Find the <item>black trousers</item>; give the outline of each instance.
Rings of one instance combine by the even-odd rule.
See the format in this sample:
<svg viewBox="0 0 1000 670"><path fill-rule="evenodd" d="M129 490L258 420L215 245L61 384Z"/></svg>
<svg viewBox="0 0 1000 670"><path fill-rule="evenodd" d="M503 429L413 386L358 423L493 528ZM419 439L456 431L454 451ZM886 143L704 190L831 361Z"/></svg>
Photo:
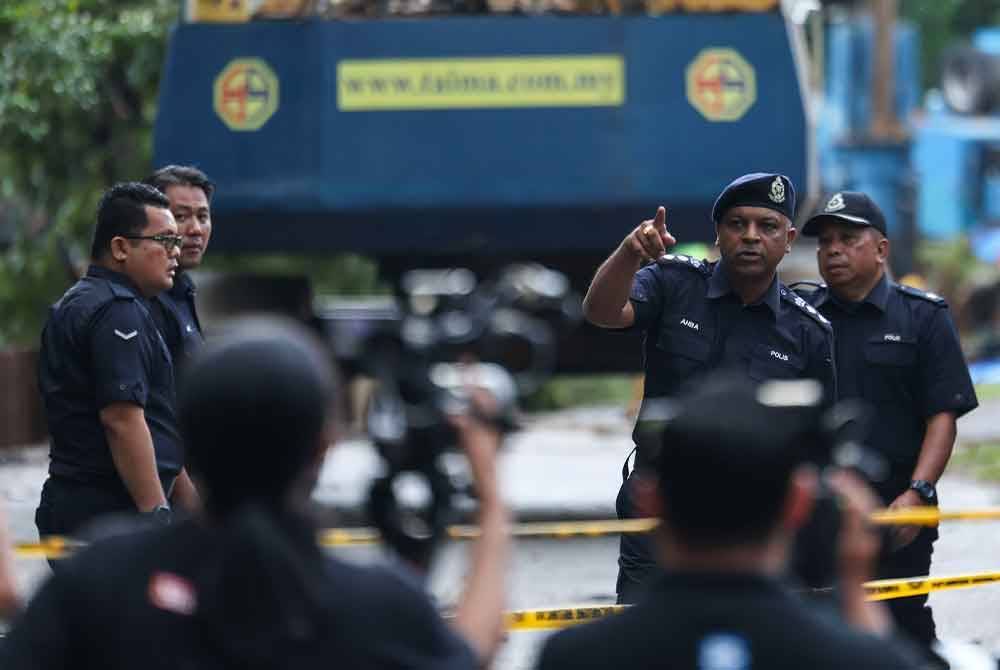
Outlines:
<svg viewBox="0 0 1000 670"><path fill-rule="evenodd" d="M650 582L660 573L661 569L656 562L652 534L648 533L636 534L623 534L620 538L619 570L616 587L618 604L635 604L646 591ZM616 500L616 511L619 519L628 519L637 518L629 489L631 480L636 475L634 470L623 482Z"/></svg>
<svg viewBox="0 0 1000 670"><path fill-rule="evenodd" d="M40 502L35 515L35 521L41 538L51 535L66 536L76 536L90 524L99 518L114 514L133 514L137 512L134 502L126 490L115 482L102 483L82 482L56 475L50 475L43 486ZM59 561L49 560L50 566L56 569Z"/></svg>
<svg viewBox="0 0 1000 670"><path fill-rule="evenodd" d="M937 528L923 528L915 540L908 545L889 554L879 567L878 579L887 579L929 575L934 542L938 537ZM936 628L931 609L928 605L928 595L895 599L886 601L898 629L918 643L928 646L936 640Z"/></svg>

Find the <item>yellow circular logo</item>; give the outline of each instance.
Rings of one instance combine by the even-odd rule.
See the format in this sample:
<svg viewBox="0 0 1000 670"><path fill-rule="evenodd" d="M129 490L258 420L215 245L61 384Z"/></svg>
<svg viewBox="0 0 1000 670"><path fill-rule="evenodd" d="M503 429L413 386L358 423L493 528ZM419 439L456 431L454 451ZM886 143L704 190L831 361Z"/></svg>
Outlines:
<svg viewBox="0 0 1000 670"><path fill-rule="evenodd" d="M701 51L686 69L686 94L691 105L710 121L735 121L740 119L756 101L756 84L754 68L736 51L729 48L709 48Z"/></svg>
<svg viewBox="0 0 1000 670"><path fill-rule="evenodd" d="M268 121L277 109L279 100L279 81L271 68L265 61L254 58L243 58L231 61L216 78L214 84L214 108L216 113L230 130L239 131L256 131Z"/></svg>

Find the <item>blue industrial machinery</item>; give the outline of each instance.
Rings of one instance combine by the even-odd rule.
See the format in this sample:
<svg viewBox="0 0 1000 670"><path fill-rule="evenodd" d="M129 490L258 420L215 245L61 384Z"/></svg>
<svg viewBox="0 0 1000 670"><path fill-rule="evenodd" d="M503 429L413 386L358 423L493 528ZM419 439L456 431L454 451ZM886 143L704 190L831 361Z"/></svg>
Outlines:
<svg viewBox="0 0 1000 670"><path fill-rule="evenodd" d="M733 177L756 170L786 173L805 197L816 183L799 30L787 20L776 0L732 1L725 12L678 12L655 16L462 16L410 19L263 21L229 24L181 23L171 36L155 132L155 162L198 164L219 184L213 207L213 250L226 252L361 253L376 259L384 277L394 280L413 268L464 266L486 277L511 261L538 261L567 274L577 290L583 290L598 264L631 229L665 203L671 231L682 242L711 242L715 235L708 215L715 197ZM637 341L610 348L598 330L584 326L558 344L560 371L638 370L641 349ZM322 314L331 331L357 330L377 315L353 311Z"/></svg>
<svg viewBox="0 0 1000 670"><path fill-rule="evenodd" d="M901 21L892 26L892 43L894 86L890 93L893 114L899 121L898 129L880 136L873 132L873 115L875 28L869 14L845 14L831 20L826 31L826 64L824 94L817 123L817 141L821 182L825 193L843 190L856 190L868 193L885 213L889 235L898 243L894 259L897 271L909 270L913 238L913 176L909 168L910 139L906 129L919 104L919 35L912 25Z"/></svg>
<svg viewBox="0 0 1000 670"><path fill-rule="evenodd" d="M967 234L974 252L984 260L995 261L1000 257L1000 29L993 28L976 32L971 47L959 47L945 60L941 96L933 96L928 101L924 118L914 127L913 166L921 182L917 223L921 234L932 239L947 239Z"/></svg>
<svg viewBox="0 0 1000 670"><path fill-rule="evenodd" d="M714 196L735 176L753 170L781 171L804 192L814 177L796 37L779 10L742 13L679 13L653 17L462 17L354 21L254 22L233 25L181 24L173 34L163 81L155 145L155 163L197 163L217 181L215 248L234 252L273 251L318 253L346 250L369 254L400 270L436 262L539 258L583 280L633 225L666 203L672 231L683 241L711 241L715 237L708 216Z"/></svg>

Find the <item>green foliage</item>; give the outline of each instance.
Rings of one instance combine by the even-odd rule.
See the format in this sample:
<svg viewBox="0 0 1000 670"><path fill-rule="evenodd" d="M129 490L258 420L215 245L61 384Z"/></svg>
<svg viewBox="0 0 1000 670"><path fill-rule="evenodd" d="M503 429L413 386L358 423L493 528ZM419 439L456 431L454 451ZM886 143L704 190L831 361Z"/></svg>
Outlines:
<svg viewBox="0 0 1000 670"><path fill-rule="evenodd" d="M0 346L35 341L48 304L71 283L70 259L86 257L96 203L105 187L116 181L141 178L149 170L158 81L169 27L176 20L177 0L4 0L0 5L0 140L0 226L13 227L13 242L0 259Z"/></svg>
<svg viewBox="0 0 1000 670"><path fill-rule="evenodd" d="M981 384L976 387L976 391L977 397L981 403L1000 399L1000 384Z"/></svg>
<svg viewBox="0 0 1000 670"><path fill-rule="evenodd" d="M563 409L576 406L597 405L615 405L625 409L636 392L637 375L590 375L588 376L558 376L548 381L536 392L524 401L524 409L531 411L543 411Z"/></svg>
<svg viewBox="0 0 1000 670"><path fill-rule="evenodd" d="M948 241L923 241L917 246L916 255L918 268L934 291L957 303L968 291L971 286L996 278L997 269L991 265L980 260L973 254L968 239L964 236Z"/></svg>
<svg viewBox="0 0 1000 670"><path fill-rule="evenodd" d="M939 87L941 72L941 57L950 46L963 39L967 39L975 29L1000 24L1000 0L908 0L899 3L901 17L912 20L920 30L921 50L921 69L924 89Z"/></svg>
<svg viewBox="0 0 1000 670"><path fill-rule="evenodd" d="M949 463L949 468L968 474L979 479L995 481L1000 480L1000 443L994 442L989 443L961 445L957 446Z"/></svg>

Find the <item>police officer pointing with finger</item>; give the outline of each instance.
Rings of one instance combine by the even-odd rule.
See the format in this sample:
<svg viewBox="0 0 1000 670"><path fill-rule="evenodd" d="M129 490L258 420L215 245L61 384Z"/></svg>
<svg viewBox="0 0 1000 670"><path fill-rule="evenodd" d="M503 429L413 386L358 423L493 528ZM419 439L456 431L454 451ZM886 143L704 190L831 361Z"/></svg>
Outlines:
<svg viewBox="0 0 1000 670"><path fill-rule="evenodd" d="M867 439L870 447L882 455L889 467L889 477L875 485L885 504L895 509L938 504L936 485L946 466L956 437L956 419L979 405L948 308L941 297L893 282L885 275L890 247L884 215L867 195L855 192L836 193L803 227L803 235L818 237L817 257L820 273L826 283L806 298L832 322L836 338L836 361L840 399L860 398L874 406L878 416ZM928 574L936 528L903 527L896 530L894 549L880 567L879 578L896 578ZM935 627L926 595L890 601L890 606L898 625L919 641L929 644L935 639Z"/></svg>
<svg viewBox="0 0 1000 670"><path fill-rule="evenodd" d="M598 270L584 301L584 314L592 324L611 329L640 329L644 334L645 399L674 395L685 383L713 369L729 368L756 380L788 378L815 378L823 384L828 402L834 400L836 384L832 356L832 333L828 321L778 280L776 269L797 234L792 224L796 197L790 179L780 174L754 173L737 178L722 191L712 210L721 260L713 263L667 252L676 241L666 229L666 212L663 207L629 234ZM634 602L656 569L648 536L622 535L617 589L619 602ZM637 517L627 480L619 492L617 505L620 518ZM636 453L636 468L628 479L652 465L641 445ZM724 408L720 408L720 420L724 420Z"/></svg>
<svg viewBox="0 0 1000 670"><path fill-rule="evenodd" d="M168 501L177 478L186 476L174 408L174 380L170 353L150 316L147 300L172 285L181 239L164 195L152 187L137 183L116 184L101 198L92 247L92 264L85 275L52 307L41 337L38 376L51 438L49 476L44 485L35 519L41 536L73 534L97 517L111 513L142 512L166 521L171 513Z"/></svg>

